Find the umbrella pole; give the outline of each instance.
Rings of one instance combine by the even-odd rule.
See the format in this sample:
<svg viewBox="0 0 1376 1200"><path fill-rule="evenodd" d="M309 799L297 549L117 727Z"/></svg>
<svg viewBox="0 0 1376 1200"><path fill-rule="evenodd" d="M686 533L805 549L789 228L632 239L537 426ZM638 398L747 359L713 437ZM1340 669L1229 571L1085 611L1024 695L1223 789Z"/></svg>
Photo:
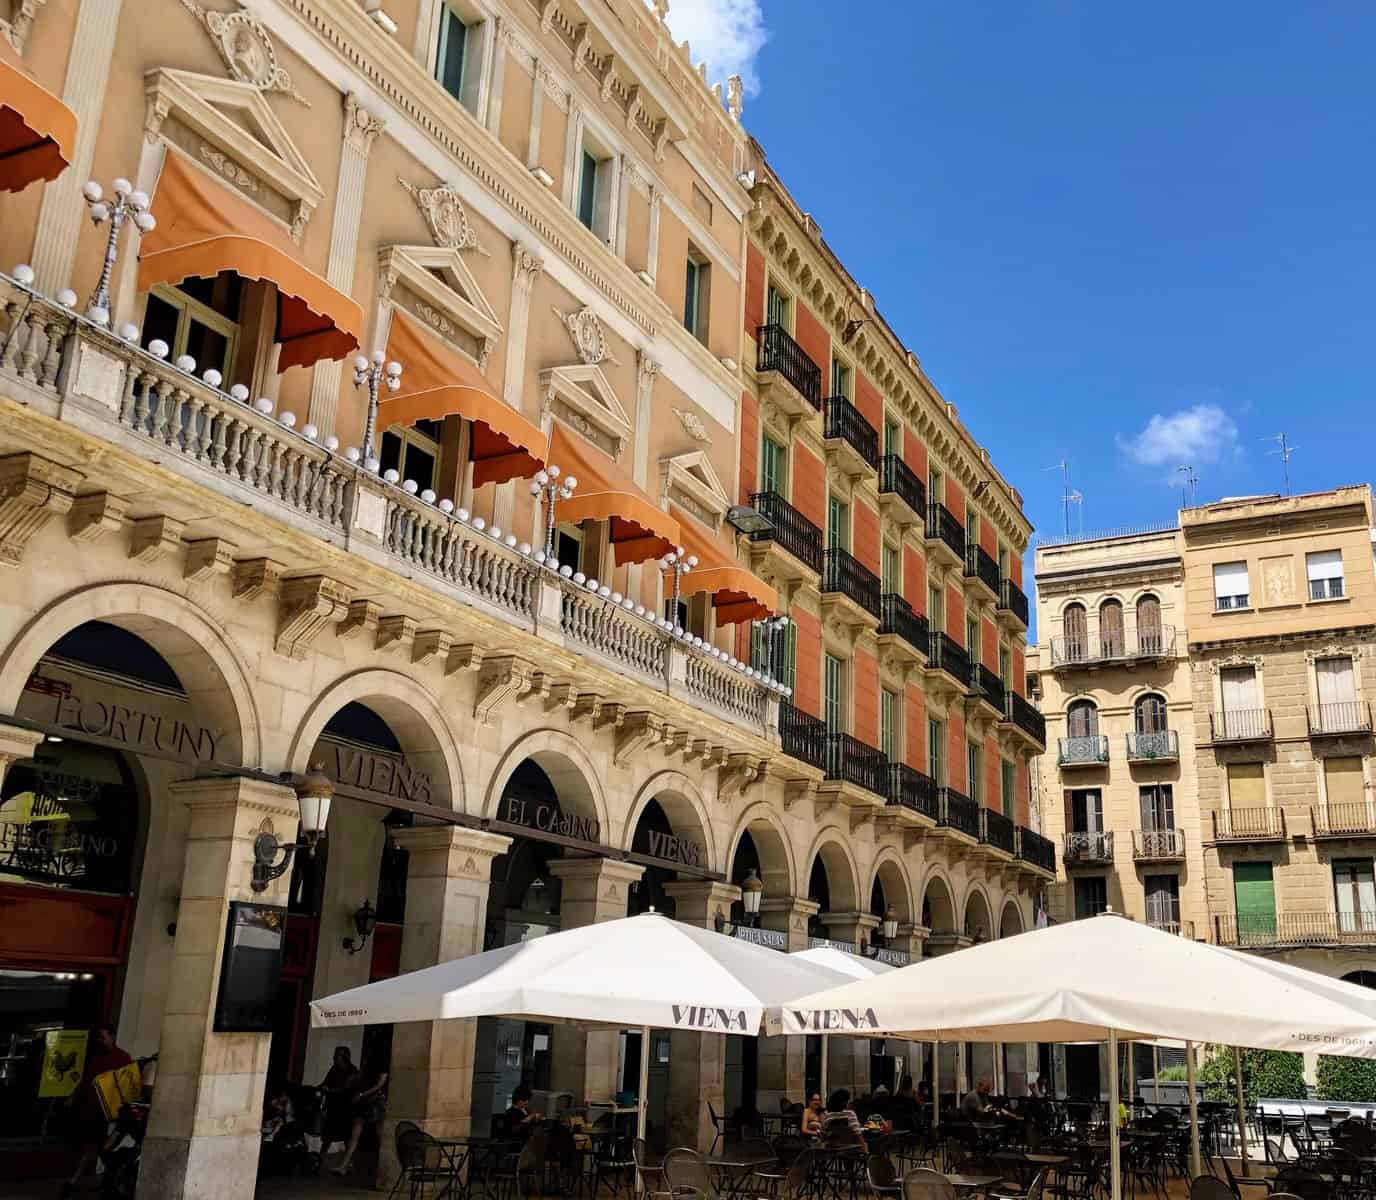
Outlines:
<svg viewBox="0 0 1376 1200"><path fill-rule="evenodd" d="M1152 1053L1153 1077L1153 1103L1159 1105L1160 1103L1159 1078L1160 1067L1159 1058L1159 1047L1153 1042Z"/></svg>
<svg viewBox="0 0 1376 1200"><path fill-rule="evenodd" d="M649 1062L651 1051L651 1032L649 1027L641 1027L641 1046L637 1102L637 1139L643 1143L647 1140L648 1122L647 1114ZM641 1155L635 1155L637 1194L642 1196L646 1194L645 1182L641 1174L640 1163Z"/></svg>
<svg viewBox="0 0 1376 1200"><path fill-rule="evenodd" d="M1245 1118L1245 1110L1241 1053L1239 1047L1233 1046L1233 1052L1236 1093L1236 1108L1241 1171L1244 1177L1249 1176L1249 1164Z"/></svg>
<svg viewBox="0 0 1376 1200"><path fill-rule="evenodd" d="M1197 1178L1202 1174L1201 1167L1200 1142L1197 1103L1195 1054L1193 1042L1186 1042L1187 1062L1187 1084L1190 1116L1191 1136L1191 1179Z"/></svg>
<svg viewBox="0 0 1376 1200"><path fill-rule="evenodd" d="M932 1058L932 1127L935 1131L939 1126L939 1110L940 1076L939 1062L940 1044L938 1039L933 1043Z"/></svg>
<svg viewBox="0 0 1376 1200"><path fill-rule="evenodd" d="M1116 1031L1109 1029L1109 1070L1110 1156L1111 1200L1121 1200L1119 1125L1119 1087L1118 1042Z"/></svg>
<svg viewBox="0 0 1376 1200"><path fill-rule="evenodd" d="M829 1098L828 1088L829 1072L829 1041L826 1035L821 1035L820 1068L820 1093L825 1107Z"/></svg>

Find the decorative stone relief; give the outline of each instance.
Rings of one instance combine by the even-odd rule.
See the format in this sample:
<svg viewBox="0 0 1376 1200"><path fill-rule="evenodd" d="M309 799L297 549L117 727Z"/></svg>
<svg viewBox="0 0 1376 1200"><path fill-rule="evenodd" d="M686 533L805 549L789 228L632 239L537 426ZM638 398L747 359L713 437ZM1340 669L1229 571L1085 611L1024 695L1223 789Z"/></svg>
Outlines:
<svg viewBox="0 0 1376 1200"><path fill-rule="evenodd" d="M254 193L258 191L259 183L257 179L237 162L203 142L199 149L199 158L218 173L245 192Z"/></svg>
<svg viewBox="0 0 1376 1200"><path fill-rule="evenodd" d="M1210 661L1209 668L1213 675L1218 675L1224 669L1235 667L1252 666L1260 672L1263 666L1264 660L1262 656L1258 655L1251 656L1236 654L1225 658Z"/></svg>
<svg viewBox="0 0 1376 1200"><path fill-rule="evenodd" d="M445 248L459 250L476 249L481 253L488 253L479 246L476 234L469 220L464 206L456 191L447 185L430 188L419 188L402 179L398 179L402 186L412 197L424 218L436 245Z"/></svg>
<svg viewBox="0 0 1376 1200"><path fill-rule="evenodd" d="M309 107L309 101L294 89L289 73L278 63L274 45L266 29L255 16L243 9L229 14L207 10L195 0L182 0L183 6L197 18L207 30L231 77L262 92L282 93Z"/></svg>
<svg viewBox="0 0 1376 1200"><path fill-rule="evenodd" d="M571 313L562 313L558 309L554 310L566 326L574 343L580 361L586 365L598 365L605 361L618 365L618 360L612 356L601 320L591 307L586 306Z"/></svg>
<svg viewBox="0 0 1376 1200"><path fill-rule="evenodd" d="M373 141L385 126L385 121L368 111L354 93L349 93L345 98L346 120L344 136L345 143L353 147L365 155L369 152Z"/></svg>
<svg viewBox="0 0 1376 1200"><path fill-rule="evenodd" d="M699 417L689 409L673 409L674 413L679 419L685 430L692 439L698 442L711 445L711 438L705 426Z"/></svg>
<svg viewBox="0 0 1376 1200"><path fill-rule="evenodd" d="M0 34L6 38L18 54L23 55L27 38L38 11L48 0L18 0L13 5L9 19L0 19Z"/></svg>

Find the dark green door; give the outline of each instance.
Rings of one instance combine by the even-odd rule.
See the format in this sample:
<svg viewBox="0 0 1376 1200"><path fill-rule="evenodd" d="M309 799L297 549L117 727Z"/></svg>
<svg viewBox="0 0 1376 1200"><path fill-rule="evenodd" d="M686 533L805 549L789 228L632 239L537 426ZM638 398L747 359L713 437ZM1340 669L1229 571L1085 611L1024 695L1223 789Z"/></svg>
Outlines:
<svg viewBox="0 0 1376 1200"><path fill-rule="evenodd" d="M1276 930L1276 912L1272 863L1267 862L1240 862L1233 865L1233 874L1239 943L1244 944L1274 941Z"/></svg>

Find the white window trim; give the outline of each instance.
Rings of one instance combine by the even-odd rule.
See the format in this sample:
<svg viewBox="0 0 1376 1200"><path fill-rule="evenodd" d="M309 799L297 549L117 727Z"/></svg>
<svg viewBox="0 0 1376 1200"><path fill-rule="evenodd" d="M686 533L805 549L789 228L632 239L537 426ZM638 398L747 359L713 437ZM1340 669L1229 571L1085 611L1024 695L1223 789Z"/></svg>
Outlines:
<svg viewBox="0 0 1376 1200"><path fill-rule="evenodd" d="M769 313L768 296L771 289L787 298L785 330L792 338L796 331L796 319L797 297L792 288L781 284L778 277L767 267L765 282L765 310L762 315L764 325L769 323Z"/></svg>
<svg viewBox="0 0 1376 1200"><path fill-rule="evenodd" d="M1232 560L1212 564L1211 571L1215 612L1227 612L1245 610L1253 607L1250 580L1250 564L1245 560ZM1238 605L1231 604L1225 605L1220 603L1224 598L1232 600L1245 595L1246 603ZM1239 580L1245 582L1246 589L1243 593L1235 590ZM1224 569L1223 587L1233 590L1220 590L1220 569ZM1237 568L1241 568L1240 574Z"/></svg>
<svg viewBox="0 0 1376 1200"><path fill-rule="evenodd" d="M594 224L591 233L614 250L619 243L621 214L621 183L625 169L625 147L619 138L595 116L578 104L569 120L564 169L564 203L572 212L579 225L586 228L578 217L583 155L585 150L599 162L598 198L594 201ZM599 203L606 229L598 228ZM602 170L605 165L606 177L602 179Z"/></svg>
<svg viewBox="0 0 1376 1200"><path fill-rule="evenodd" d="M425 68L429 76L438 81L437 74L440 43L440 17L446 8L455 11L468 27L465 44L465 76L475 64L480 74L471 106L458 97L451 97L476 119L485 123L492 100L492 88L498 40L495 36L497 13L485 0L420 0L416 30L415 57ZM468 40L476 36L479 40L475 44Z"/></svg>

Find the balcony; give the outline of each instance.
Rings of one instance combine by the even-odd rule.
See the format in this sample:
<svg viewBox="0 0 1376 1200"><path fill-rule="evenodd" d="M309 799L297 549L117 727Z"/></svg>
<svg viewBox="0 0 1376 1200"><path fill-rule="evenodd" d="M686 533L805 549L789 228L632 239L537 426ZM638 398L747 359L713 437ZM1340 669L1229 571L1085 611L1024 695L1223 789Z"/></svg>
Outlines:
<svg viewBox="0 0 1376 1200"><path fill-rule="evenodd" d="M1176 936L1186 937L1193 940L1195 936L1195 923L1191 921L1182 921L1177 917L1161 917L1147 914L1146 924L1151 928Z"/></svg>
<svg viewBox="0 0 1376 1200"><path fill-rule="evenodd" d="M1063 860L1067 868L1074 867L1099 866L1107 865L1113 863L1113 832L1071 832L1066 834L1064 843Z"/></svg>
<svg viewBox="0 0 1376 1200"><path fill-rule="evenodd" d="M1345 802L1334 804L1317 805L1310 808L1314 838L1347 838L1376 836L1376 806L1363 802Z"/></svg>
<svg viewBox="0 0 1376 1200"><path fill-rule="evenodd" d="M1273 949L1307 947L1376 947L1376 912L1349 912L1301 911L1270 914L1218 915L1213 918L1214 940L1219 945L1247 949Z"/></svg>
<svg viewBox="0 0 1376 1200"><path fill-rule="evenodd" d="M820 719L787 702L780 704L779 727L782 749L784 753L820 770L825 770L827 765L826 741L827 733L825 723Z"/></svg>
<svg viewBox="0 0 1376 1200"><path fill-rule="evenodd" d="M934 822L939 819L938 789L934 780L911 766L901 763L889 763L887 796L889 804L917 814Z"/></svg>
<svg viewBox="0 0 1376 1200"><path fill-rule="evenodd" d="M929 633L927 673L940 689L952 698L963 695L969 689L971 673L969 655L948 635L938 630Z"/></svg>
<svg viewBox="0 0 1376 1200"><path fill-rule="evenodd" d="M980 835L979 804L954 788L943 786L937 789L938 813L938 826L977 841Z"/></svg>
<svg viewBox="0 0 1376 1200"><path fill-rule="evenodd" d="M976 544L967 544L963 568L964 577L972 581L984 590L989 600L996 601L1000 598L1001 578L997 561L980 546Z"/></svg>
<svg viewBox="0 0 1376 1200"><path fill-rule="evenodd" d="M1016 827L1014 822L1002 813L987 807L981 807L979 811L979 838L981 843L1012 858L1016 853Z"/></svg>
<svg viewBox="0 0 1376 1200"><path fill-rule="evenodd" d="M827 780L851 785L865 790L887 800L888 792L888 760L881 751L848 734L832 733L826 736L825 749L825 776Z"/></svg>
<svg viewBox="0 0 1376 1200"><path fill-rule="evenodd" d="M1025 827L1019 827L1018 831L1017 854L1019 859L1034 868L1054 876L1056 870L1055 851L1054 843L1049 839Z"/></svg>
<svg viewBox="0 0 1376 1200"><path fill-rule="evenodd" d="M879 579L848 552L837 547L824 551L822 579L820 585L823 618L835 616L845 624L856 629L877 627L881 614L881 587Z"/></svg>
<svg viewBox="0 0 1376 1200"><path fill-rule="evenodd" d="M1029 625L1029 600L1025 593L1009 578L1002 578L1000 586L998 609L1000 616L1007 614L1015 626L1025 631Z"/></svg>
<svg viewBox="0 0 1376 1200"><path fill-rule="evenodd" d="M894 593L884 593L881 598L881 612L878 634L880 647L901 661L919 662L925 658L929 644L930 633L926 617L915 612L901 595Z"/></svg>
<svg viewBox="0 0 1376 1200"><path fill-rule="evenodd" d="M1061 768L1096 767L1106 766L1109 761L1109 743L1106 735L1082 735L1058 738L1058 764Z"/></svg>
<svg viewBox="0 0 1376 1200"><path fill-rule="evenodd" d="M969 695L979 702L989 707L998 718L1002 717L1006 707L1006 689L1004 683L995 671L980 663L972 664L970 690Z"/></svg>
<svg viewBox="0 0 1376 1200"><path fill-rule="evenodd" d="M1046 725L1044 716L1035 706L1022 696L1011 690L1006 694L1006 706L1004 712L1004 723L1011 726L1040 752L1046 749Z"/></svg>
<svg viewBox="0 0 1376 1200"><path fill-rule="evenodd" d="M785 415L796 419L812 415L821 409L822 370L779 324L766 324L759 327L757 333L757 368L761 398L774 406Z"/></svg>
<svg viewBox="0 0 1376 1200"><path fill-rule="evenodd" d="M823 561L823 536L821 530L776 492L756 492L749 497L751 506L771 522L772 530L750 533L750 553L752 569L762 575L780 576L794 582L805 582L821 575Z"/></svg>
<svg viewBox="0 0 1376 1200"><path fill-rule="evenodd" d="M1231 808L1212 812L1213 837L1215 841L1250 842L1283 841L1287 835L1283 809L1271 807Z"/></svg>
<svg viewBox="0 0 1376 1200"><path fill-rule="evenodd" d="M856 479L878 469L880 458L878 433L845 396L833 396L825 399L823 407L824 416L823 439L828 459L842 475Z"/></svg>
<svg viewBox="0 0 1376 1200"><path fill-rule="evenodd" d="M1274 738L1270 709L1238 709L1211 713L1210 718L1210 740L1215 743L1241 744L1270 742Z"/></svg>
<svg viewBox="0 0 1376 1200"><path fill-rule="evenodd" d="M1137 829L1132 832L1133 854L1134 860L1156 862L1183 860L1185 854L1185 843L1183 831L1178 829Z"/></svg>
<svg viewBox="0 0 1376 1200"><path fill-rule="evenodd" d="M1136 764L1179 761L1178 733L1172 729L1152 732L1132 732L1125 734L1125 740L1128 762Z"/></svg>
<svg viewBox="0 0 1376 1200"><path fill-rule="evenodd" d="M950 511L937 501L928 501L926 520L926 537L930 556L934 561L953 567L964 567L966 544L964 531L960 523Z"/></svg>
<svg viewBox="0 0 1376 1200"><path fill-rule="evenodd" d="M1309 737L1313 738L1360 735L1369 735L1372 730L1371 713L1369 703L1358 701L1309 705L1306 710Z"/></svg>
<svg viewBox="0 0 1376 1200"><path fill-rule="evenodd" d="M880 462L879 493L881 512L885 517L904 528L924 522L926 513L926 490L922 481L908 466L901 456L887 453Z"/></svg>
<svg viewBox="0 0 1376 1200"><path fill-rule="evenodd" d="M1129 619L1123 628L1091 628L1086 631L1052 637L1050 661L1053 670L1093 669L1108 666L1135 666L1175 657L1176 628L1166 625L1152 625L1139 628Z"/></svg>

